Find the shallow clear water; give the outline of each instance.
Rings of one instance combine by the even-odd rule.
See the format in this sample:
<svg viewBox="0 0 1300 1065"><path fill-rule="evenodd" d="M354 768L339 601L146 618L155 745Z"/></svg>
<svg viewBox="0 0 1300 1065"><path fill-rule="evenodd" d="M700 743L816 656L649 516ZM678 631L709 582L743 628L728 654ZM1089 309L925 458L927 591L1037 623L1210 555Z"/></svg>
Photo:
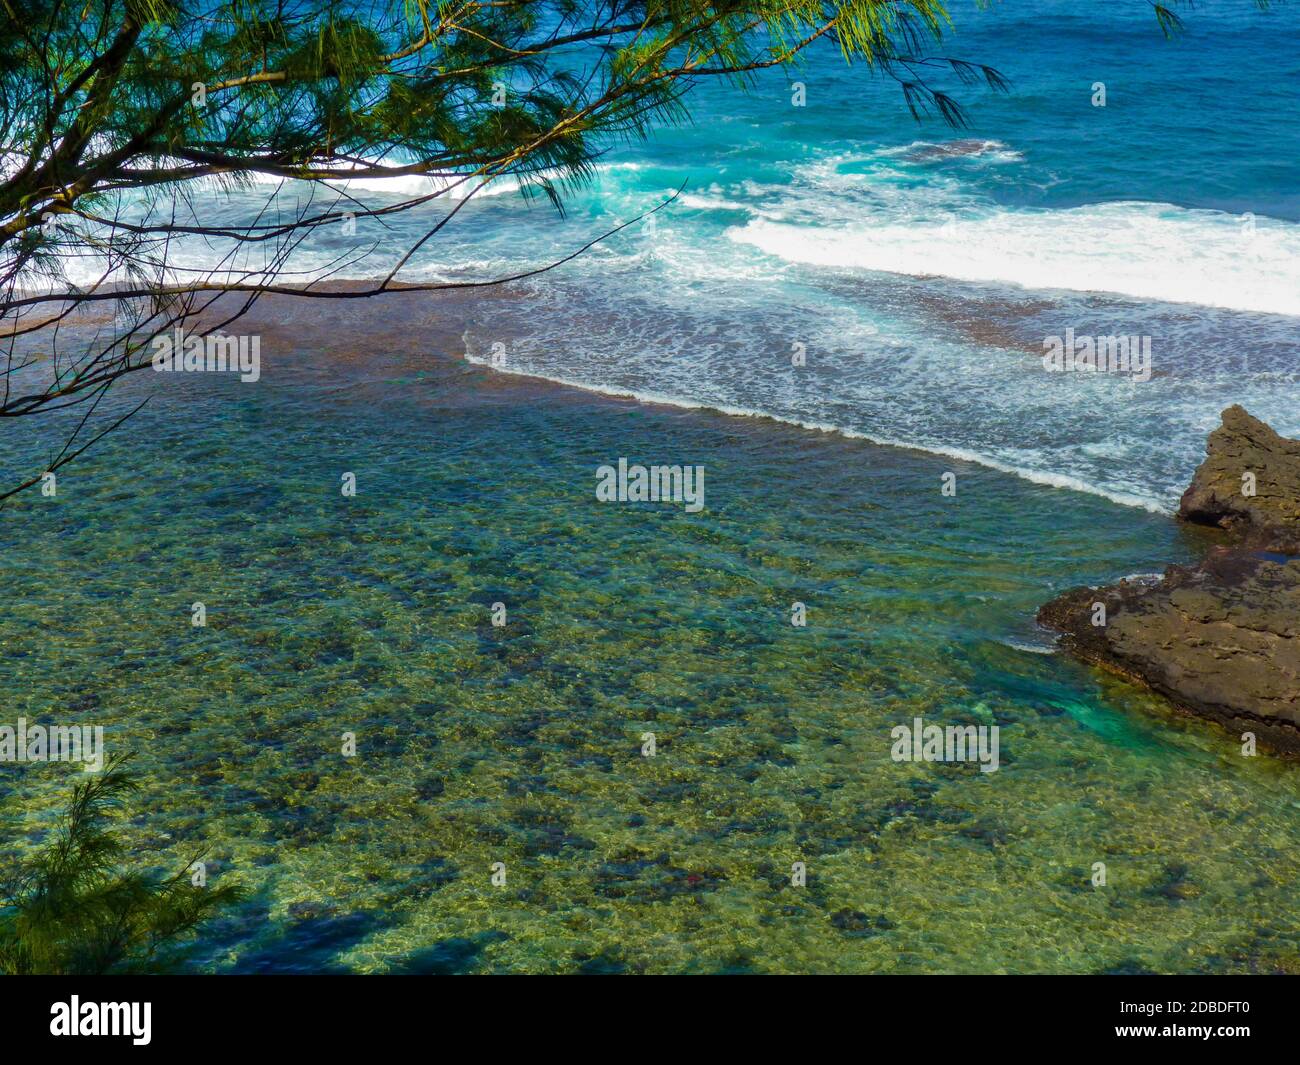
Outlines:
<svg viewBox="0 0 1300 1065"><path fill-rule="evenodd" d="M970 971L1233 970L1296 966L1294 890L1300 866L1300 783L1288 763L1239 757L1232 737L1167 713L1157 702L1049 653L1031 614L1056 588L1187 558L1197 546L1169 519L965 464L769 422L634 404L514 380L421 350L391 311L346 312L374 353L319 360L334 323L313 323L314 307L282 325L276 349L260 387L204 379L181 391L159 390L137 422L62 477L56 500L27 495L0 516L7 609L0 620L0 670L14 717L106 726L109 750L134 750L146 784L128 825L139 861L169 867L208 844L214 877L237 877L257 892L238 916L217 922L193 965L224 970ZM595 502L595 468L618 457L705 465L707 509ZM914 718L1001 726L1001 768L892 762L890 729ZM64 766L8 766L0 780L25 846L38 840L73 772ZM794 861L808 863L807 887L788 885ZM193 601L207 604L208 628L190 627ZM958 473L958 496L941 496L940 475ZM357 497L339 494L343 471L357 473ZM807 628L790 625L792 602L807 604ZM1096 861L1108 865L1108 887L1090 887ZM506 603L508 625L491 626L492 603ZM339 754L347 731L357 734L357 757ZM640 755L645 731L657 734L657 755ZM506 887L489 882L496 861L507 864Z"/></svg>
<svg viewBox="0 0 1300 1065"><path fill-rule="evenodd" d="M154 394L142 414L60 476L56 500L29 494L0 511L0 667L9 718L106 725L110 750L133 750L146 784L127 826L137 860L169 869L206 844L213 873L253 887L254 901L212 927L191 965L224 971L1300 971L1295 895L1300 867L1300 779L1289 762L1240 756L1237 739L1053 653L1032 613L1058 590L1193 559L1206 542L1167 517L1224 405L1236 401L1297 436L1296 239L1295 7L1278 8L1265 31L1244 1L1191 12L1189 38L1162 45L1145 4L1124 12L1042 1L959 15L953 51L992 62L1015 79L1010 99L967 94L974 128L963 135L908 119L894 91L819 60L808 68L809 107L792 110L783 77L740 99L707 89L696 126L613 152L562 221L504 189L467 208L456 240L418 261L416 275L479 276L550 258L690 181L674 208L511 297L268 310L260 383L142 375L113 401ZM1066 329L1152 335L1153 379L1043 372L1042 339ZM619 459L704 466L706 509L596 502L596 467ZM890 729L914 719L1000 726L1002 768L893 762ZM73 776L64 766L1 766L0 789L19 850L39 843ZM0 426L0 472L8 482L39 467L51 438ZM1105 112L1087 102L1096 79L1110 86ZM596 390L672 400L676 406L612 399ZM190 627L192 602L206 603L208 627ZM807 605L808 627L790 625L792 603ZM795 861L807 863L807 887L788 882ZM343 732L357 734L357 757L340 755ZM345 471L357 473L357 497L338 491ZM789 365L793 344L807 345L807 367ZM933 150L962 135L979 148Z"/></svg>

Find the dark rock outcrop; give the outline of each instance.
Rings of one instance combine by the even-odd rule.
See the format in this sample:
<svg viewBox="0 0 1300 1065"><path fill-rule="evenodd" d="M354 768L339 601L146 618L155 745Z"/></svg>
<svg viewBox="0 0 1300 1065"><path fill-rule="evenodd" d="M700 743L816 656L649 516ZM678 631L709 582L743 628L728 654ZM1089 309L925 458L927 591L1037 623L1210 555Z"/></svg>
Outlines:
<svg viewBox="0 0 1300 1065"><path fill-rule="evenodd" d="M1180 518L1229 529L1231 543L1213 549L1198 566L1171 566L1160 579L1124 581L1102 588L1074 588L1039 610L1039 623L1062 633L1061 646L1082 659L1140 681L1187 710L1231 727L1236 732L1253 732L1260 742L1280 750L1300 753L1300 442L1286 439L1236 405L1223 412L1223 424L1210 435L1206 457L1181 501Z"/></svg>
<svg viewBox="0 0 1300 1065"><path fill-rule="evenodd" d="M1235 405L1222 412L1222 425L1208 436L1207 455L1180 501L1179 516L1189 521L1219 526L1251 536L1255 540L1279 539L1294 540L1300 529L1300 441L1283 438L1266 424Z"/></svg>

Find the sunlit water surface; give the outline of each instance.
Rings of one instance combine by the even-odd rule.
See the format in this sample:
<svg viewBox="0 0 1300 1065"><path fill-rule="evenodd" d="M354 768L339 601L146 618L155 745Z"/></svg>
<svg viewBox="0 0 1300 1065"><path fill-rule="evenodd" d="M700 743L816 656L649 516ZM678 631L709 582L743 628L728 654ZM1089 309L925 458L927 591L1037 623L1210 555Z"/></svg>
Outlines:
<svg viewBox="0 0 1300 1065"><path fill-rule="evenodd" d="M155 393L138 418L61 477L56 499L27 494L0 514L6 608L0 618L0 678L9 694L5 718L106 725L109 751L132 751L144 785L125 822L135 862L172 869L206 846L211 877L248 884L253 900L211 926L191 966L226 971L1205 971L1297 968L1294 895L1300 864L1300 781L1287 763L1241 756L1233 736L1170 714L1155 700L1049 653L1031 614L1055 589L1188 558L1197 547L1170 519L970 465L765 421L636 404L499 376L444 355L393 351L363 322L369 354L321 359L307 308L272 345L259 385L195 375L162 388L152 373L122 391ZM596 467L619 458L704 465L707 509L596 502ZM1000 726L1002 768L892 762L890 728L915 718ZM29 764L0 771L18 850L38 843L77 770ZM190 626L193 602L207 605L207 628ZM807 887L790 886L791 865L806 862ZM790 625L793 602L807 605L807 627ZM957 473L957 496L940 494L943 472ZM357 496L340 494L342 473L356 473ZM507 604L507 625L490 624L494 602ZM357 756L340 754L345 732L356 733ZM641 756L644 732L657 735L656 756ZM1095 862L1107 865L1107 886L1091 886ZM495 862L505 862L506 886L490 883Z"/></svg>

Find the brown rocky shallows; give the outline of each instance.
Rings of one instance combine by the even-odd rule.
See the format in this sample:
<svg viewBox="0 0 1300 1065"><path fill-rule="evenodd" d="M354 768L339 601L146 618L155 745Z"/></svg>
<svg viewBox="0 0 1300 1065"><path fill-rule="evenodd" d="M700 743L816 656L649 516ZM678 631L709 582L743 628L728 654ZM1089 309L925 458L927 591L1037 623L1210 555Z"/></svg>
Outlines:
<svg viewBox="0 0 1300 1065"><path fill-rule="evenodd" d="M1254 732L1260 743L1285 752L1300 753L1300 441L1285 439L1237 405L1223 411L1222 425L1210 435L1205 456L1180 504L1180 519L1227 529L1232 542L1213 549L1196 567L1171 566L1160 579L1126 581L1100 588L1075 588L1040 608L1038 621L1061 634L1061 647L1085 660L1143 683L1186 710L1230 727L1235 733ZM1093 624L1097 603L1105 604L1105 625ZM1253 479L1253 497L1242 490Z"/></svg>

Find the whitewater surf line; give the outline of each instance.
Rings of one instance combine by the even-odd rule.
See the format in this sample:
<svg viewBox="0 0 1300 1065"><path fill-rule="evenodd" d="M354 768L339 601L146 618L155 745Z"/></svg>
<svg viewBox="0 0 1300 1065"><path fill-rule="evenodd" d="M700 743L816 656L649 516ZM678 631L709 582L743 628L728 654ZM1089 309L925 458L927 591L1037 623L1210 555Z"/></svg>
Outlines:
<svg viewBox="0 0 1300 1065"><path fill-rule="evenodd" d="M590 383L495 365L487 358L473 355L466 351L464 357L467 362L497 372L517 377L542 381L596 394L683 409L709 411L729 416L768 419L810 431L863 440L874 445L912 451L979 465L1041 486L1078 492L1106 499L1110 502L1164 516L1172 516L1173 506L1164 506L1154 499L1103 489L1068 475L1023 469L971 450L943 445L934 445L880 436L832 424L809 421L762 411Z"/></svg>

